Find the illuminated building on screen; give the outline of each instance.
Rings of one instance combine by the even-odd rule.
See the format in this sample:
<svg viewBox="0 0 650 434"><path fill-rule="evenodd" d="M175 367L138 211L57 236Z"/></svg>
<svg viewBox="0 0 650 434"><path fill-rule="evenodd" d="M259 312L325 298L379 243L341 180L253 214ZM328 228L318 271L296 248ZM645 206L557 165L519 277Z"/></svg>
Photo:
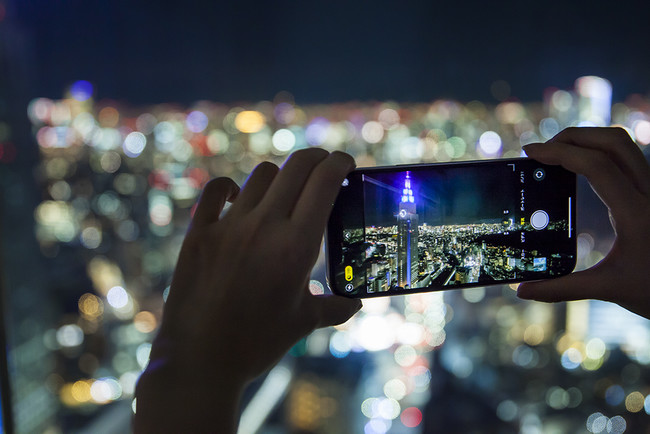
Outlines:
<svg viewBox="0 0 650 434"><path fill-rule="evenodd" d="M417 279L418 273L418 217L411 183L410 172L407 172L403 189L397 217L398 223L397 252L397 268L398 282L399 286L406 288L412 286Z"/></svg>

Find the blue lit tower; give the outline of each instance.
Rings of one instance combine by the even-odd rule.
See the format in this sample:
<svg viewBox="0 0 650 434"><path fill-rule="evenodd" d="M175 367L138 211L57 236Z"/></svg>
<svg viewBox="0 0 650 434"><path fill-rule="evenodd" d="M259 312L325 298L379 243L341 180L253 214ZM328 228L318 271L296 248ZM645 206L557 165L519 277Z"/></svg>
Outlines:
<svg viewBox="0 0 650 434"><path fill-rule="evenodd" d="M398 222L397 253L397 276L399 286L406 288L411 286L417 280L418 270L418 216L416 212L416 206L411 185L410 172L407 171L397 217Z"/></svg>

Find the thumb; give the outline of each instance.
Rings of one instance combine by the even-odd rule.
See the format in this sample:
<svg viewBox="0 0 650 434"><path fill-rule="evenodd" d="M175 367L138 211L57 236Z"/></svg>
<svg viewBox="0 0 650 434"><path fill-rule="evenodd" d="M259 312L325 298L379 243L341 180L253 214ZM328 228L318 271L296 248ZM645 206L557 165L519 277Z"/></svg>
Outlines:
<svg viewBox="0 0 650 434"><path fill-rule="evenodd" d="M556 302L589 299L597 299L611 301L611 294L606 294L604 282L601 276L598 267L573 273L563 277L540 281L521 283L517 290L517 296L522 299L533 300L547 302Z"/></svg>
<svg viewBox="0 0 650 434"><path fill-rule="evenodd" d="M348 320L362 308L362 302L358 299L353 299L334 295L329 296L312 296L311 299L313 310L317 319L316 328L326 327L341 324Z"/></svg>

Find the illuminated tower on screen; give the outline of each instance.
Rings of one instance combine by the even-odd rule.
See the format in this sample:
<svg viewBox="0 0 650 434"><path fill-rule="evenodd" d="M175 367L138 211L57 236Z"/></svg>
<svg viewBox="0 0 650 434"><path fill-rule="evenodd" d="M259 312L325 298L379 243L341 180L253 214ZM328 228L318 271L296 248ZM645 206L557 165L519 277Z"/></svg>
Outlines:
<svg viewBox="0 0 650 434"><path fill-rule="evenodd" d="M410 287L416 282L418 274L418 216L416 212L416 205L411 184L410 172L407 171L397 217L398 222L397 253L397 269L398 285L405 288Z"/></svg>

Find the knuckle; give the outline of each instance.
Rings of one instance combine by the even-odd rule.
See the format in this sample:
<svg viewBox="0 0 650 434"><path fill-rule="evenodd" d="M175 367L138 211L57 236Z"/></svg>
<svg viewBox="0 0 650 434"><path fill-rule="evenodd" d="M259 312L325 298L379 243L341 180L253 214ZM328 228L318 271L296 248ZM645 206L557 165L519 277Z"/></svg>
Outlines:
<svg viewBox="0 0 650 434"><path fill-rule="evenodd" d="M612 162L610 158L603 152L599 151L593 151L584 165L587 173L597 174L605 172L610 171L612 166Z"/></svg>
<svg viewBox="0 0 650 434"><path fill-rule="evenodd" d="M562 141L569 140L579 134L580 134L580 127L567 127L561 131L552 138L553 141Z"/></svg>
<svg viewBox="0 0 650 434"><path fill-rule="evenodd" d="M615 139L622 141L631 141L631 138L628 132L628 131L621 127L616 126L618 127L611 127L611 132Z"/></svg>

